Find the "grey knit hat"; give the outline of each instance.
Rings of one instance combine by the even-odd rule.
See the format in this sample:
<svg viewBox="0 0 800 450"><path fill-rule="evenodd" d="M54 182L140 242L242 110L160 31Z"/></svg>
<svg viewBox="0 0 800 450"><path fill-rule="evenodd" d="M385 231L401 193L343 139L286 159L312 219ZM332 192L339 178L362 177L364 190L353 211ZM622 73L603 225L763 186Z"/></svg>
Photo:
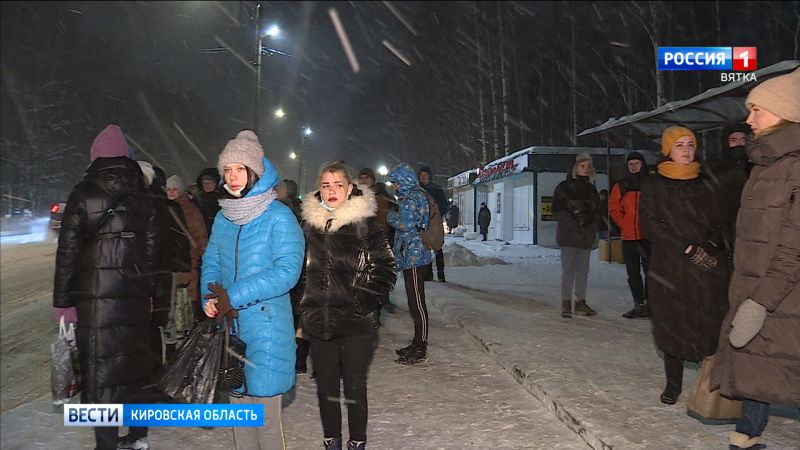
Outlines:
<svg viewBox="0 0 800 450"><path fill-rule="evenodd" d="M264 174L264 166L263 162L264 156L264 152L255 133L250 130L244 130L238 133L236 137L228 142L219 157L217 168L221 176L224 176L224 167L229 164L235 163L245 165L260 177Z"/></svg>
<svg viewBox="0 0 800 450"><path fill-rule="evenodd" d="M171 188L175 188L182 192L185 192L185 185L181 178L177 175L173 175L166 180L166 185L167 189Z"/></svg>

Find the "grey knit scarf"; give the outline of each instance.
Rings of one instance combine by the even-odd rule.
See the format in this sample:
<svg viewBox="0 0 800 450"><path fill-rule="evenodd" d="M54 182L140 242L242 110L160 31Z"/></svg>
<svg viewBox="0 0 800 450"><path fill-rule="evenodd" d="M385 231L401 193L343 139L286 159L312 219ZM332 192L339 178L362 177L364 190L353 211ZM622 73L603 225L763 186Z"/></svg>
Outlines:
<svg viewBox="0 0 800 450"><path fill-rule="evenodd" d="M278 196L274 189L269 189L268 191L257 195L235 199L222 199L218 201L223 214L227 219L237 225L245 225L261 215Z"/></svg>

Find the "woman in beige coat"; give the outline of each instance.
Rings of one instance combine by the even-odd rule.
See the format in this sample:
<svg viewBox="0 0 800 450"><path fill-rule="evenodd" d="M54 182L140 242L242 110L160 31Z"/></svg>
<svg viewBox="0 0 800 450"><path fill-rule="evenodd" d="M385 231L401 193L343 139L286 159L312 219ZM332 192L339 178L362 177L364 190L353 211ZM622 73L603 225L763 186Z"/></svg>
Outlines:
<svg viewBox="0 0 800 450"><path fill-rule="evenodd" d="M746 104L750 112L747 121L754 133L754 139L747 141L747 155L755 165L743 191L737 220L734 262L735 269L729 289L730 309L721 329L720 344L712 374L712 387L719 386L723 395L742 399L742 416L730 438L731 449L760 448L759 438L767 423L770 403L800 406L800 245L800 125L800 68L791 73L771 79L754 88L747 97Z"/></svg>

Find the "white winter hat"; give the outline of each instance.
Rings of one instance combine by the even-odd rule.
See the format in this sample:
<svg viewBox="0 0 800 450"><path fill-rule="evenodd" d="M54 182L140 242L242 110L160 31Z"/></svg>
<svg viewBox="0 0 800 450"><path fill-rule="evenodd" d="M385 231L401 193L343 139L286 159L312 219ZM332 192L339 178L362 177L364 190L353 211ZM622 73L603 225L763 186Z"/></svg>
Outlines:
<svg viewBox="0 0 800 450"><path fill-rule="evenodd" d="M237 134L236 138L228 142L219 157L217 168L221 176L224 176L224 167L229 164L235 163L244 165L248 167L260 177L263 175L264 169L263 158L264 160L264 152L255 133L250 130L243 130Z"/></svg>
<svg viewBox="0 0 800 450"><path fill-rule="evenodd" d="M173 188L177 189L181 192L185 192L185 185L181 178L177 174L169 177L166 181L166 188L168 189Z"/></svg>
<svg viewBox="0 0 800 450"><path fill-rule="evenodd" d="M139 165L144 176L144 181L145 187L149 187L152 183L155 175L155 172L152 164L146 161L137 161L138 165Z"/></svg>

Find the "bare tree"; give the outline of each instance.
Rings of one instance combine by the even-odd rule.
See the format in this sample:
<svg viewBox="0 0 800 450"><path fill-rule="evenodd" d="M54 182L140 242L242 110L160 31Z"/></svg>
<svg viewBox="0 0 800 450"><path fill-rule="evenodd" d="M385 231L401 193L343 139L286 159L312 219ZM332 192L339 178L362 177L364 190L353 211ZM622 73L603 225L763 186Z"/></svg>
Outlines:
<svg viewBox="0 0 800 450"><path fill-rule="evenodd" d="M505 35L503 14L500 8L501 3L497 2L497 23L499 44L498 46L500 54L500 69L502 96L502 112L504 133L502 142L503 148L503 155L509 155L509 132L508 109L508 94L506 74L506 63L505 52L506 42Z"/></svg>
<svg viewBox="0 0 800 450"><path fill-rule="evenodd" d="M656 68L658 65L658 47L661 40L659 17L656 10L658 2L650 1L646 2L630 2L624 4L625 9L635 18L639 21L647 35L652 45L654 62ZM655 71L656 97L656 107L659 107L666 103L666 98L664 90L664 81L662 71Z"/></svg>

